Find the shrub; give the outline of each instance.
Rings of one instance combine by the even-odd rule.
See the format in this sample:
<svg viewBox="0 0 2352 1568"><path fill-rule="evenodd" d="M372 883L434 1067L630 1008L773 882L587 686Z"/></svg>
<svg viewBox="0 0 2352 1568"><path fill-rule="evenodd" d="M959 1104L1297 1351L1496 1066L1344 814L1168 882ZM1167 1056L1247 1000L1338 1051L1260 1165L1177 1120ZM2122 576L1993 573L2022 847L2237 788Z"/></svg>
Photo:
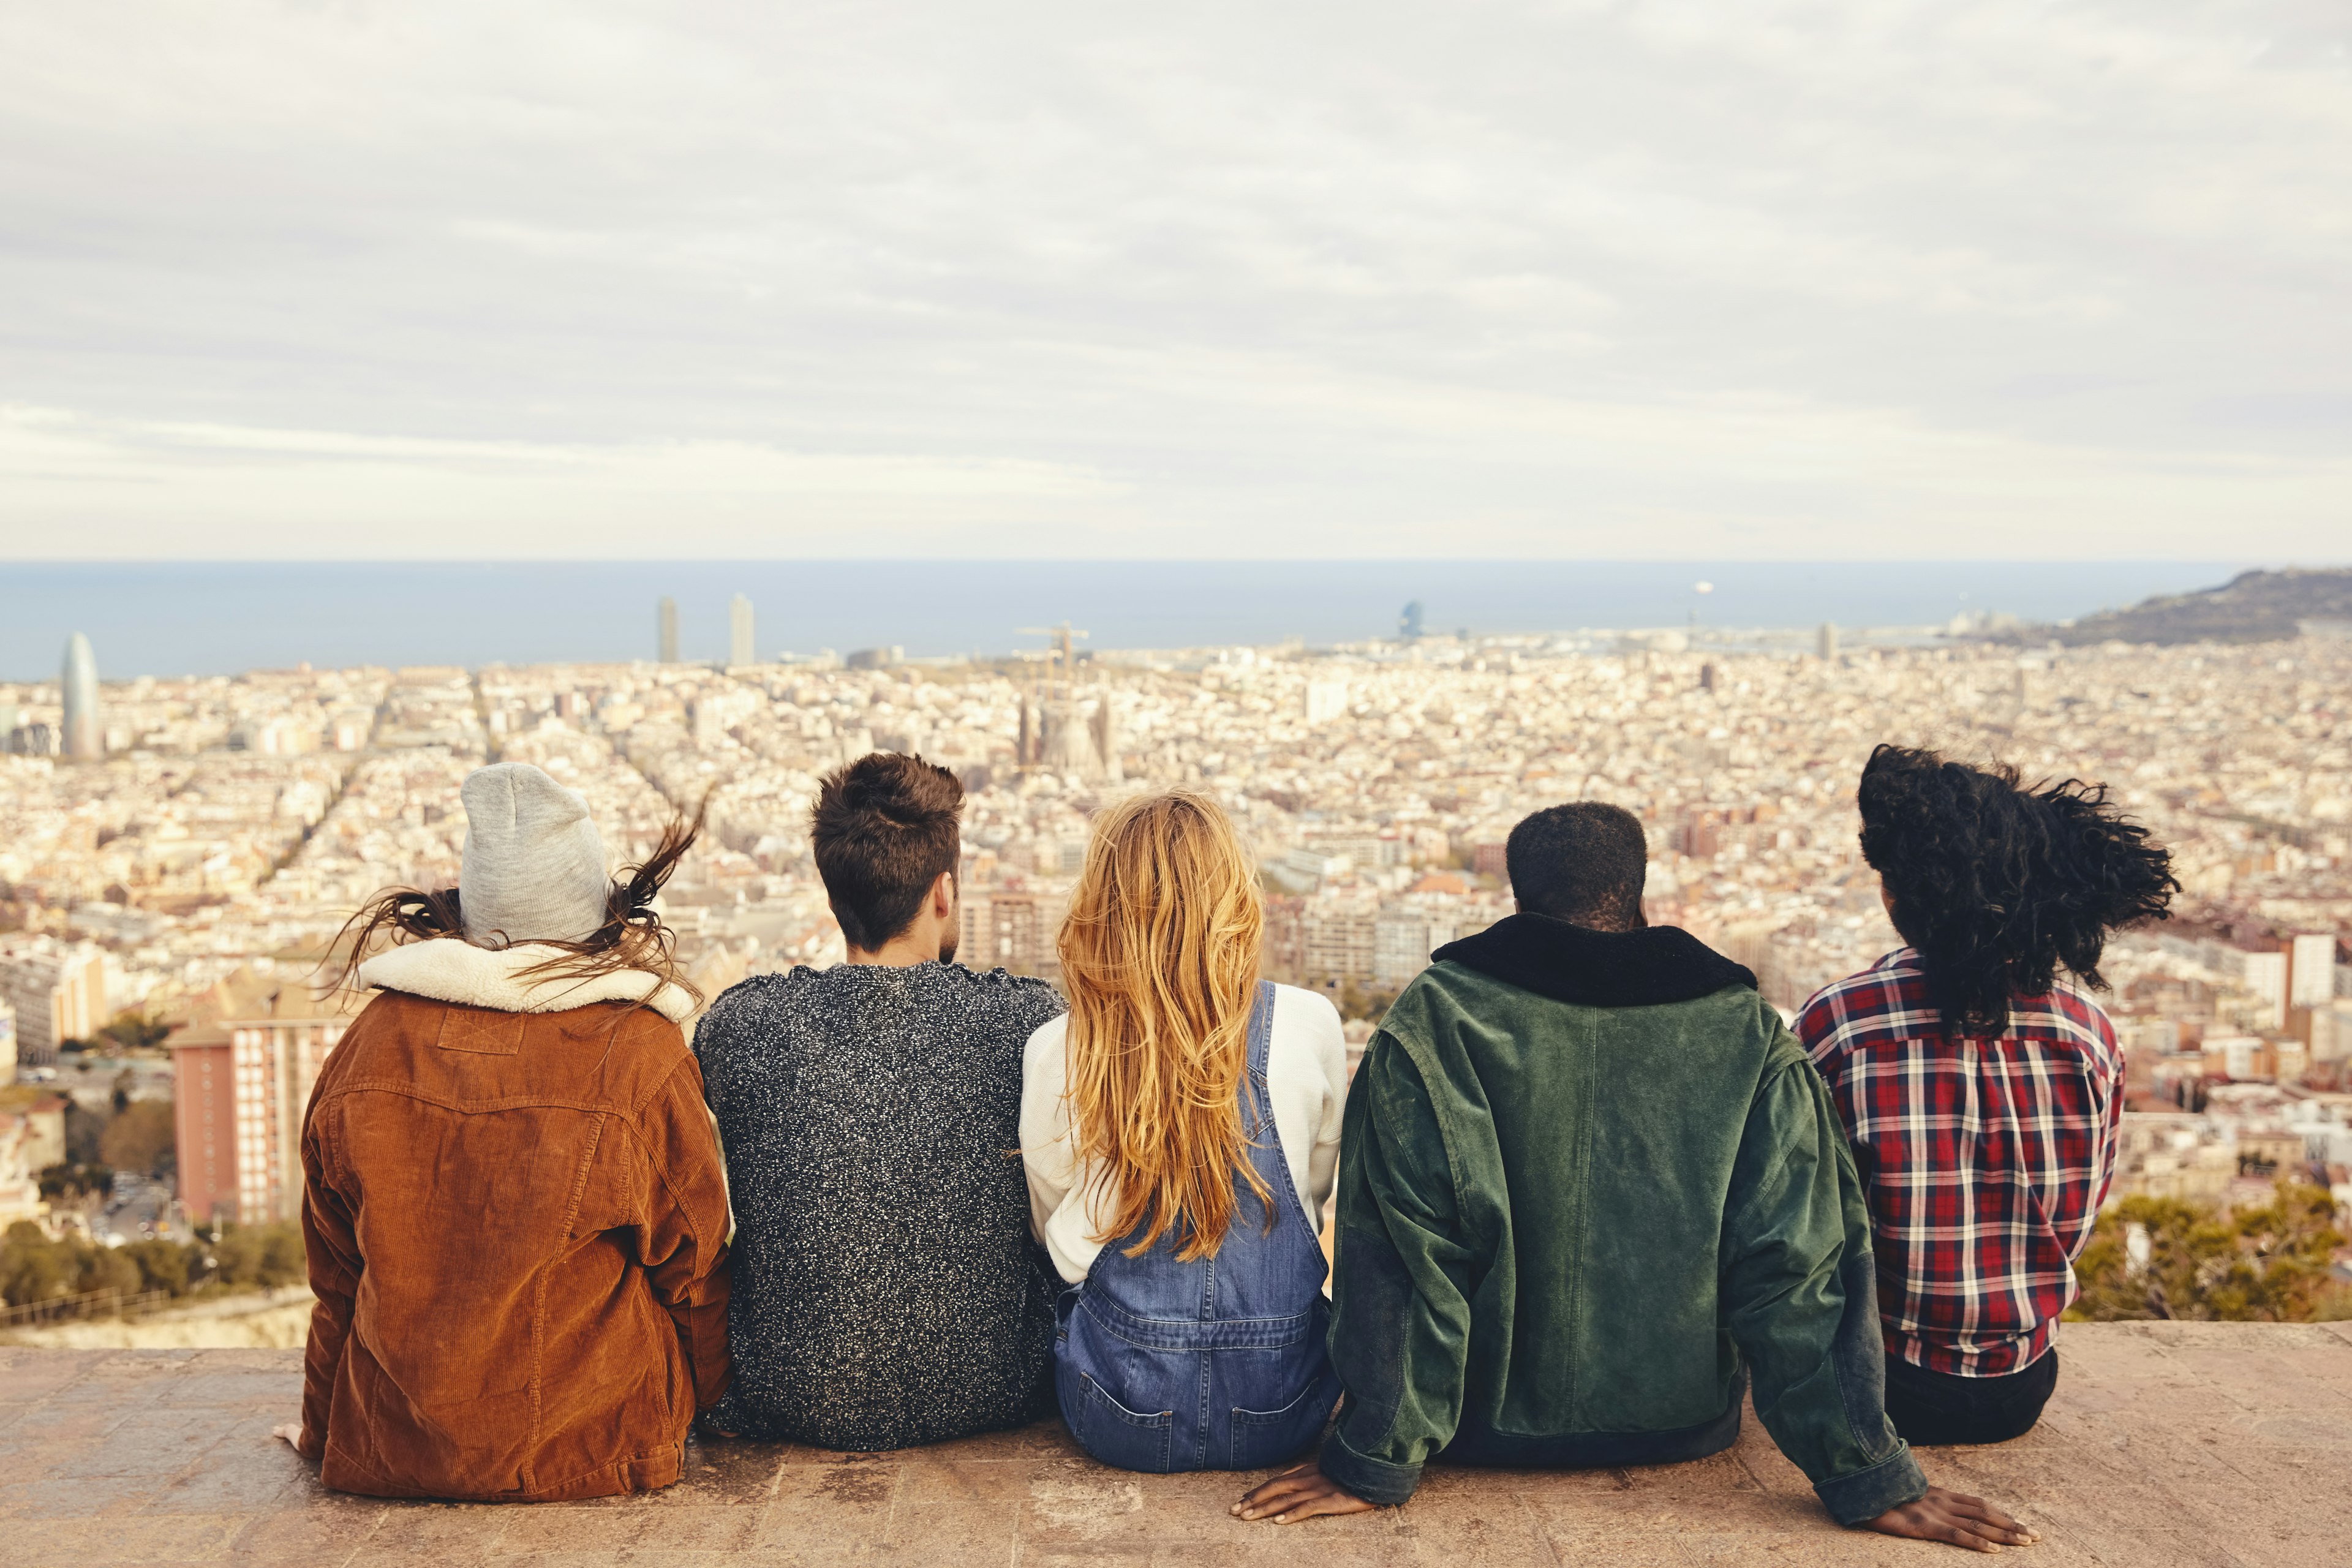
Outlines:
<svg viewBox="0 0 2352 1568"><path fill-rule="evenodd" d="M175 1298L187 1293L193 1266L196 1258L196 1248L189 1245L164 1239L151 1239L130 1243L121 1249L121 1255L129 1258L140 1272L142 1289L165 1291Z"/></svg>
<svg viewBox="0 0 2352 1568"><path fill-rule="evenodd" d="M2173 1199L2132 1196L2102 1214L2075 1270L2083 1290L2071 1315L2093 1321L2174 1319L2209 1321L2311 1321L2338 1296L2330 1274L2333 1252L2346 1240L2333 1226L2334 1203L2328 1190L2292 1178L2280 1179L2270 1205L2225 1212ZM2149 1251L2145 1267L2136 1267L2129 1257L2129 1230L2135 1224L2146 1231Z"/></svg>
<svg viewBox="0 0 2352 1568"><path fill-rule="evenodd" d="M20 1306L72 1292L74 1272L67 1248L49 1239L38 1226L27 1220L12 1224L0 1240L0 1298L9 1306Z"/></svg>
<svg viewBox="0 0 2352 1568"><path fill-rule="evenodd" d="M111 1289L125 1295L161 1290L177 1299L201 1285L215 1284L231 1289L297 1284L307 1279L307 1266L299 1226L289 1223L225 1226L214 1240L185 1243L159 1238L131 1242L116 1249L98 1246L76 1235L54 1241L33 1222L17 1222L0 1239L0 1300L14 1307L71 1294ZM206 1247L212 1251L215 1272L206 1274Z"/></svg>
<svg viewBox="0 0 2352 1568"><path fill-rule="evenodd" d="M142 1289L142 1275L138 1263L114 1250L95 1245L77 1236L53 1241L35 1223L21 1221L11 1226L0 1242L0 1296L10 1306L25 1305L67 1295L111 1289L128 1296Z"/></svg>
<svg viewBox="0 0 2352 1568"><path fill-rule="evenodd" d="M277 1286L303 1282L307 1278L307 1265L299 1228L289 1222L225 1226L213 1246L220 1284L230 1287Z"/></svg>

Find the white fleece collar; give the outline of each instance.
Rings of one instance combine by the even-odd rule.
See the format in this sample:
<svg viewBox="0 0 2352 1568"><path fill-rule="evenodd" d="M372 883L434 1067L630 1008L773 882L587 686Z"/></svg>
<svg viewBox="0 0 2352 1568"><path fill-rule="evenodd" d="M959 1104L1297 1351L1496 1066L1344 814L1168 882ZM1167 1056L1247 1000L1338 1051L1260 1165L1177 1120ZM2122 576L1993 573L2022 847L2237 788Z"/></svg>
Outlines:
<svg viewBox="0 0 2352 1568"><path fill-rule="evenodd" d="M551 1013L597 1003L642 1001L672 1022L683 1022L694 1010L694 1002L684 991L643 970L624 969L587 977L523 975L522 972L556 956L559 951L540 943L523 943L498 951L480 948L452 937L407 943L376 955L361 965L358 977L362 986L397 991L445 1002L510 1013Z"/></svg>

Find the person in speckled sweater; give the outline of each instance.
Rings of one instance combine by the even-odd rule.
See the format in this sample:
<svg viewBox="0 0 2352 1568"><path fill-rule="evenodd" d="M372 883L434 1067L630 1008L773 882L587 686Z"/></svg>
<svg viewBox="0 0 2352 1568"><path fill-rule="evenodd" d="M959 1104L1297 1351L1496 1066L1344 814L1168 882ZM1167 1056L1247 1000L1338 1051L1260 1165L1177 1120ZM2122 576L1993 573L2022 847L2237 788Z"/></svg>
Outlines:
<svg viewBox="0 0 2352 1568"><path fill-rule="evenodd" d="M1052 1414L1055 1276L1031 1233L1027 1190L1017 1152L1024 1042L1065 1005L1045 981L956 965L962 787L949 771L910 755L874 752L825 778L812 813L813 853L848 948L845 963L754 976L723 993L700 1023L694 1043L725 1151L736 1222L730 1322L736 1381L706 1422L719 1433L862 1452L904 1447L1025 1424Z"/></svg>

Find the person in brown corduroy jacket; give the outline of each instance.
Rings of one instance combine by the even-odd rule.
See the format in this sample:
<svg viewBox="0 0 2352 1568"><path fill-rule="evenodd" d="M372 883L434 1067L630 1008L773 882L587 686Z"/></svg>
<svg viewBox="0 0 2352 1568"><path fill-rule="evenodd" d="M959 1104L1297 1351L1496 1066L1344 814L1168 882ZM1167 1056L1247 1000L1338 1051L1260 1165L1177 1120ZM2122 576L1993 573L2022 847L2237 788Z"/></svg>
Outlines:
<svg viewBox="0 0 2352 1568"><path fill-rule="evenodd" d="M578 1499L660 1488L678 1479L688 1427L729 1385L726 1248L731 1226L721 1157L697 1064L678 1027L697 1000L674 973L650 900L694 835L679 826L644 868L612 884L581 799L527 764L499 764L466 781L470 831L458 890L387 894L356 918L355 962L380 932L405 942L356 965L362 983L378 989L320 1071L304 1130L305 1230L316 1305L307 1353L301 1426L284 1431L334 1489L380 1496L519 1500Z"/></svg>

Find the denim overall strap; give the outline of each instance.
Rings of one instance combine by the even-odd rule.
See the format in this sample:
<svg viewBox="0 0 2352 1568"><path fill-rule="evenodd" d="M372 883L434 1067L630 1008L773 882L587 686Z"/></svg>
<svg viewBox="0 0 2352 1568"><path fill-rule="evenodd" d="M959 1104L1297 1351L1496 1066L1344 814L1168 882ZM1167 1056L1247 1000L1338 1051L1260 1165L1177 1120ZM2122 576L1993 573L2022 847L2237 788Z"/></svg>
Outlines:
<svg viewBox="0 0 2352 1568"><path fill-rule="evenodd" d="M1244 1135L1251 1142L1251 1160L1271 1192L1287 1196L1290 1210L1306 1225L1309 1239L1319 1250L1320 1221L1309 1213L1293 1178L1291 1167L1274 1120L1268 1075L1273 1017L1277 992L1272 982L1259 982L1248 1035L1248 1058L1242 1111Z"/></svg>

